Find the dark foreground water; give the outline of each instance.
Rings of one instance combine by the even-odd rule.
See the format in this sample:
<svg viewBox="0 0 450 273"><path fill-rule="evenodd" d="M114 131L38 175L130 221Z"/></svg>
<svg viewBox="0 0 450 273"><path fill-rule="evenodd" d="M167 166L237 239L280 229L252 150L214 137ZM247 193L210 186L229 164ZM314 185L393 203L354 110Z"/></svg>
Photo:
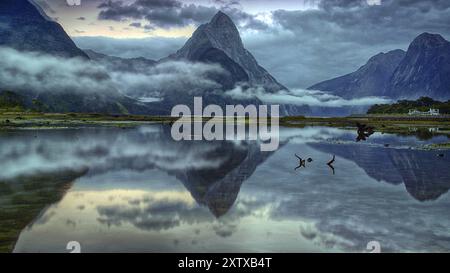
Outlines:
<svg viewBox="0 0 450 273"><path fill-rule="evenodd" d="M94 129L3 132L0 136L1 181L9 194L0 195L0 208L20 204L17 191L25 189L44 196L37 183L33 183L33 177L40 175L39 182L57 174L61 196L47 204L31 217L28 226L22 230L14 248L14 252L68 252L65 247L69 241L78 241L83 252L364 252L369 241L379 241L382 251L404 252L411 251L450 251L450 199L448 193L450 186L450 153L414 149L425 143L446 141L446 137L437 137L424 141L414 137L374 134L365 142L355 143L355 132L330 128L281 129L281 146L276 152L261 152L257 142L197 141L176 142L171 139L170 128L156 125L132 129ZM314 160L298 170L293 169L299 164L294 154ZM335 154L334 171L326 164ZM24 183L20 187L13 183Z"/></svg>

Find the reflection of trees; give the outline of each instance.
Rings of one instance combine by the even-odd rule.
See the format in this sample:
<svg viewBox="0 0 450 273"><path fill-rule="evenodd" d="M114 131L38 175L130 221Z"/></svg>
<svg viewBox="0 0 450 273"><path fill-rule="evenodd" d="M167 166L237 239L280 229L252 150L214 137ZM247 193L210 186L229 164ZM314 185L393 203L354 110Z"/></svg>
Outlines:
<svg viewBox="0 0 450 273"><path fill-rule="evenodd" d="M426 128L427 129L420 128L422 129L418 129L415 134L416 135L418 139L423 140L428 140L432 139L434 135L433 134L430 130Z"/></svg>
<svg viewBox="0 0 450 273"><path fill-rule="evenodd" d="M433 132L431 129L433 128L409 128L409 131L405 131L404 129L399 129L399 132L395 132L396 135L401 136L414 136L421 140L426 141L424 140L429 140L436 136L442 135L450 138L450 135L449 135L445 133Z"/></svg>
<svg viewBox="0 0 450 273"><path fill-rule="evenodd" d="M75 179L84 175L88 171L85 169L81 169L77 171L61 171L49 173L42 173L31 175L21 176L6 180L0 180L0 252L11 252L16 241L22 229L26 227L45 207L59 201Z"/></svg>

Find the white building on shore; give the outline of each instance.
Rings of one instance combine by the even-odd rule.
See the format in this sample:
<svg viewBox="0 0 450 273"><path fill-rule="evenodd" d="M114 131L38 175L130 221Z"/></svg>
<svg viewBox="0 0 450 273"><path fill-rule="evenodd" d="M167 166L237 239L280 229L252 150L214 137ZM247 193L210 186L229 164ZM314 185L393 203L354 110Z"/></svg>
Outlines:
<svg viewBox="0 0 450 273"><path fill-rule="evenodd" d="M425 112L422 112L415 109L410 109L408 114L412 116L412 115L421 116L436 116L440 115L439 109L436 109L430 108L429 111Z"/></svg>

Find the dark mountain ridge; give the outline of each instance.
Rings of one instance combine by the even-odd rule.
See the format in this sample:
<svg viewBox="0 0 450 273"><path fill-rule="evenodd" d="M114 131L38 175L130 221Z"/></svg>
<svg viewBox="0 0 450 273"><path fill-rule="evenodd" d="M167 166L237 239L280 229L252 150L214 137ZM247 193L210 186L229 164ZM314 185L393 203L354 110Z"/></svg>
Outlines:
<svg viewBox="0 0 450 273"><path fill-rule="evenodd" d="M37 4L30 0L1 0L0 5L0 46L14 49L20 52L36 52L41 53L45 56L52 56L65 59L78 58L86 62L91 61L86 53L79 49L58 23L49 18ZM106 92L85 92L81 94L71 90L52 90L52 92L44 92L38 88L22 87L13 87L0 83L0 91L7 91L15 93L23 99L23 108L35 110L53 112L91 112L117 114L151 114L152 112L146 105L124 95L114 88ZM95 75L104 79L109 77L106 71L100 75Z"/></svg>
<svg viewBox="0 0 450 273"><path fill-rule="evenodd" d="M235 75L235 83L239 81L246 81L252 85L263 85L267 91L275 91L288 89L282 85L263 68L257 62L253 56L244 46L237 28L231 19L224 13L219 11L212 19L209 23L201 25L193 34L192 36L181 49L163 60L172 60L185 59L191 61L197 61L218 63L224 63L224 68L228 70L233 75Z"/></svg>
<svg viewBox="0 0 450 273"><path fill-rule="evenodd" d="M10 47L20 51L34 51L43 52L61 57L79 57L88 59L88 57L83 51L79 49L58 23L45 16L45 13L33 2L26 0L2 0L0 3L0 46Z"/></svg>
<svg viewBox="0 0 450 273"><path fill-rule="evenodd" d="M438 34L423 33L416 38L410 45L405 57L401 62L393 74L388 85L386 92L387 96L398 98L409 98L416 99L422 96L427 96L436 99L450 99L450 43Z"/></svg>
<svg viewBox="0 0 450 273"><path fill-rule="evenodd" d="M173 60L186 60L192 62L197 62L218 64L227 71L227 75L213 76L211 78L222 85L221 90L217 90L213 93L206 93L202 96L206 104L217 104L224 107L227 104L260 105L264 103L257 97L249 99L235 98L227 96L223 96L223 92L231 89L238 85L242 86L244 91L253 87L262 87L267 93L273 93L282 90L287 90L287 88L281 84L262 67L257 62L251 53L245 48L240 36L238 29L231 19L224 13L220 11L209 21L211 22L199 26L192 36L181 49L165 58L159 62L165 62ZM307 114L311 111L307 105L280 105L280 115L302 115ZM173 98L165 98L165 101L173 101ZM186 100L185 104L190 105Z"/></svg>
<svg viewBox="0 0 450 273"><path fill-rule="evenodd" d="M438 34L422 33L413 40L406 53L401 50L397 50L391 51L385 54L381 53L371 58L366 65L362 66L358 71L313 85L309 89L325 91L347 98L357 98L367 96L383 96L395 99L415 99L426 96L436 99L445 100L450 99L450 43Z"/></svg>
<svg viewBox="0 0 450 273"><path fill-rule="evenodd" d="M120 71L134 73L143 73L149 68L157 64L157 61L144 58L145 57L131 58L123 58L102 54L89 49L83 51L88 55L90 59L95 61L100 64L108 68L108 70L120 72Z"/></svg>
<svg viewBox="0 0 450 273"><path fill-rule="evenodd" d="M393 73L405 56L405 52L402 50L395 50L385 53L380 53L374 56L364 65L354 72L343 76L316 84L307 89L316 90L327 91L339 96L346 98L350 98L372 96L383 96L388 86L389 81Z"/></svg>

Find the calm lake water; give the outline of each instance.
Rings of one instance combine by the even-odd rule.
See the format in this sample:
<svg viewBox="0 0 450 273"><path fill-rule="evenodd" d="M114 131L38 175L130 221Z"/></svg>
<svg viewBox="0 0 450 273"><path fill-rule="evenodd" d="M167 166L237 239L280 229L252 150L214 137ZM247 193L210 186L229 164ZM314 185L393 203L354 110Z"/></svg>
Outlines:
<svg viewBox="0 0 450 273"><path fill-rule="evenodd" d="M61 184L64 193L57 202L47 204L21 232L14 248L14 252L68 252L65 247L69 241L79 241L82 252L346 252L366 252L367 242L378 241L385 252L429 251L450 251L450 195L450 153L415 149L425 143L449 141L446 137L440 136L424 140L411 136L399 136L376 133L364 142L355 142L356 132L334 128L312 127L297 129L281 128L279 149L273 152L261 152L258 142L204 141L172 141L169 126L155 125L132 129L92 128L73 130L51 130L4 132L0 134L0 148L1 179L13 184L17 177L32 177L37 173L58 174L70 171L78 174ZM294 153L305 159L310 157L314 160L296 171L299 162ZM335 154L334 172L326 163L332 159Z"/></svg>

